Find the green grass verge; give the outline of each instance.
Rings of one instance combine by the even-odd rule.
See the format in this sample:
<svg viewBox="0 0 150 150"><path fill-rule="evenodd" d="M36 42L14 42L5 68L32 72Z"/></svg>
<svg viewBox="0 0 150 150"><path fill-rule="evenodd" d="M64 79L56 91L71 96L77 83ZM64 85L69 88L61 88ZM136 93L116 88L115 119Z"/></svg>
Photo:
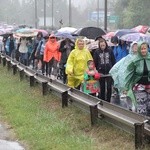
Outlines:
<svg viewBox="0 0 150 150"><path fill-rule="evenodd" d="M11 72L13 71L9 72L4 68L0 64L0 104L1 114L2 118L10 124L15 132L18 140L25 144L26 149L33 150L134 150L134 139L131 135L127 134L122 131L107 124L102 122L98 126L92 127L90 125L90 120L89 115L82 112L78 109L71 106L62 110L60 100L52 94L43 97L39 87L30 88L29 83L25 80L19 82L19 75L13 76Z"/></svg>

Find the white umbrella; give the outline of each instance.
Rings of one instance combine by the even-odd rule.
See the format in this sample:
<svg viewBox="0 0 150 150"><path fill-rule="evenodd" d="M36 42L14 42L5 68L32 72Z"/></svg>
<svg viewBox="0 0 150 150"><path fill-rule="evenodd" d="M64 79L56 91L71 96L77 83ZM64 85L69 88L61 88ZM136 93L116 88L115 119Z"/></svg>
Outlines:
<svg viewBox="0 0 150 150"><path fill-rule="evenodd" d="M57 30L58 32L67 33L72 33L76 31L78 29L71 27L62 27L64 28L59 28L61 29Z"/></svg>

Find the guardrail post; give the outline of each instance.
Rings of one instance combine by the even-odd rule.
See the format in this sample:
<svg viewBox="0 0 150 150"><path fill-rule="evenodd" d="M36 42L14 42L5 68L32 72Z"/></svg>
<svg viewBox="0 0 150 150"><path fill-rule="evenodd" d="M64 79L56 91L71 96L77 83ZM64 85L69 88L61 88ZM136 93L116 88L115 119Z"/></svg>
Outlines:
<svg viewBox="0 0 150 150"><path fill-rule="evenodd" d="M140 150L143 149L143 145L144 135L144 123L136 123L134 124L135 128L135 148L136 150Z"/></svg>
<svg viewBox="0 0 150 150"><path fill-rule="evenodd" d="M95 125L97 122L98 116L98 112L97 105L91 105L90 107L91 121L91 125Z"/></svg>
<svg viewBox="0 0 150 150"><path fill-rule="evenodd" d="M1 55L0 53L0 65L2 61Z"/></svg>
<svg viewBox="0 0 150 150"><path fill-rule="evenodd" d="M35 81L34 76L30 76L29 78L30 82L30 87L34 86L34 79Z"/></svg>
<svg viewBox="0 0 150 150"><path fill-rule="evenodd" d="M7 60L7 66L8 72L10 70L11 66L11 60Z"/></svg>
<svg viewBox="0 0 150 150"><path fill-rule="evenodd" d="M62 98L62 108L67 107L68 107L68 91L62 92L62 96L61 94Z"/></svg>
<svg viewBox="0 0 150 150"><path fill-rule="evenodd" d="M17 72L17 65L15 64L16 65L12 65L13 70L13 74L14 76Z"/></svg>
<svg viewBox="0 0 150 150"><path fill-rule="evenodd" d="M2 59L3 63L3 67L6 66L6 58L4 56Z"/></svg>
<svg viewBox="0 0 150 150"><path fill-rule="evenodd" d="M19 70L20 81L22 81L24 76L24 70Z"/></svg>
<svg viewBox="0 0 150 150"><path fill-rule="evenodd" d="M45 95L47 94L48 89L47 82L42 82L42 94Z"/></svg>

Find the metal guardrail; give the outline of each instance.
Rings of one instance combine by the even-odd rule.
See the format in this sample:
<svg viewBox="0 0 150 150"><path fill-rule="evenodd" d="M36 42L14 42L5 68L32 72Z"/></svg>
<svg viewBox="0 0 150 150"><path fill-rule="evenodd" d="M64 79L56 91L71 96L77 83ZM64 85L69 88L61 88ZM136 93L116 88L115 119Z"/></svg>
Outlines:
<svg viewBox="0 0 150 150"><path fill-rule="evenodd" d="M0 63L4 65L2 66L7 66L8 70L13 69L13 74L15 75L19 70L20 76L20 80L22 80L24 76L25 75L29 77L30 81L30 86L34 86L34 84L35 80L40 83L42 84L42 92L45 96L48 92L48 88L53 91L60 95L62 103L62 107L67 107L69 104L77 106L91 114L91 124L93 125L97 123L97 121L102 121L104 120L128 132L135 135L135 149L142 148L144 139L144 135L150 137L150 118L146 116L143 116L133 112L127 110L115 105L86 94L82 92L75 89L70 88L66 85L57 80L53 80L49 78L42 75L17 61L13 60L9 57L1 53L0 56Z"/></svg>

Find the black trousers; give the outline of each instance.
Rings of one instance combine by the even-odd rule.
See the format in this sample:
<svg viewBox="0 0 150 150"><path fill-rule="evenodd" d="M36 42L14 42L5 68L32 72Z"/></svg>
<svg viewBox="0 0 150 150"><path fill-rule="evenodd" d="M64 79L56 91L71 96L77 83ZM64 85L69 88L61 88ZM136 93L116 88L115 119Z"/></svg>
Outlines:
<svg viewBox="0 0 150 150"><path fill-rule="evenodd" d="M99 98L108 102L110 102L111 98L112 90L112 85L113 81L111 77L101 77L99 81L100 83L100 93Z"/></svg>
<svg viewBox="0 0 150 150"><path fill-rule="evenodd" d="M60 74L62 78L64 84L66 84L67 80L67 74L65 72L66 67L65 66L66 63L62 63L61 65L60 63Z"/></svg>

